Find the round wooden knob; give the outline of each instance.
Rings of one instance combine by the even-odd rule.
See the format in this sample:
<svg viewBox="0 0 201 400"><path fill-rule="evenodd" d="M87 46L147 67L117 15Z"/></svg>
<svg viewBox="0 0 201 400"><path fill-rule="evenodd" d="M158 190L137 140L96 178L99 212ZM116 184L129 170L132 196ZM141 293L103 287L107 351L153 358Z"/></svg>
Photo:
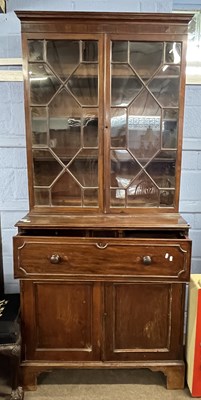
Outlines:
<svg viewBox="0 0 201 400"><path fill-rule="evenodd" d="M143 264L146 265L150 265L152 262L152 260L150 256L144 256L143 259Z"/></svg>
<svg viewBox="0 0 201 400"><path fill-rule="evenodd" d="M53 254L50 258L50 262L53 264L59 264L61 261L61 257L57 254Z"/></svg>

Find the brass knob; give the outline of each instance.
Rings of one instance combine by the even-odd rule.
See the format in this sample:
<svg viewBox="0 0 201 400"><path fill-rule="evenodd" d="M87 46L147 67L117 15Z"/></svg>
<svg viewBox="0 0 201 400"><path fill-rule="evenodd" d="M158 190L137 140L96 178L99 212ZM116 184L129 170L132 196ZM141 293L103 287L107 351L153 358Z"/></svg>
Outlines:
<svg viewBox="0 0 201 400"><path fill-rule="evenodd" d="M146 265L150 265L152 262L152 258L149 256L144 256L143 259L143 264Z"/></svg>
<svg viewBox="0 0 201 400"><path fill-rule="evenodd" d="M53 264L59 264L61 261L61 257L57 254L53 254L50 258L50 262Z"/></svg>

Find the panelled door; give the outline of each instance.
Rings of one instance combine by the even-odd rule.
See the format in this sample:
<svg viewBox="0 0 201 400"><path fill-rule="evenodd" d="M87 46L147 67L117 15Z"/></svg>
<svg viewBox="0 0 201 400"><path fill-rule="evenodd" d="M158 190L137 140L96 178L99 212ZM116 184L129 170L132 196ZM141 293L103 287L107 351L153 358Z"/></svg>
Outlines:
<svg viewBox="0 0 201 400"><path fill-rule="evenodd" d="M108 361L116 360L120 361L176 359L182 359L183 349L182 341L183 329L183 309L184 289L183 284L159 283L148 283L105 283L105 323L104 327L105 337L105 346L104 359Z"/></svg>
<svg viewBox="0 0 201 400"><path fill-rule="evenodd" d="M22 324L23 351L25 354L25 360L44 360L67 361L90 361L100 359L100 335L101 329L100 324L101 318L101 314L100 284L91 282L77 282L53 281L49 280L41 281L24 281L21 283L22 287L23 304L22 309Z"/></svg>

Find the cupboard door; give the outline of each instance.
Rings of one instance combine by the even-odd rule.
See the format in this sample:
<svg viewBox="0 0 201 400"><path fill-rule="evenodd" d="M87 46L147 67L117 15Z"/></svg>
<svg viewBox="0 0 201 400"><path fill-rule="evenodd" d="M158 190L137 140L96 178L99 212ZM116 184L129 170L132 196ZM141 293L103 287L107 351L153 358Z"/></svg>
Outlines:
<svg viewBox="0 0 201 400"><path fill-rule="evenodd" d="M112 360L127 361L138 360L182 359L183 347L182 337L183 332L184 287L182 284L160 283L113 283L106 284L105 291L105 360Z"/></svg>
<svg viewBox="0 0 201 400"><path fill-rule="evenodd" d="M99 338L100 326L100 284L87 282L87 283L55 281L24 281L22 284L23 295L22 310L22 335L25 355L24 356L26 361L31 359L38 360L73 361L83 361L98 360L100 357L100 342Z"/></svg>
<svg viewBox="0 0 201 400"><path fill-rule="evenodd" d="M101 147L102 117L102 89L103 85L102 44L101 35L83 35L61 35L54 40L51 35L46 35L45 39L36 39L32 38L27 40L28 74L27 90L28 94L28 113L30 113L30 127L31 135L29 139L32 150L30 167L33 172L33 205L37 207L63 207L81 209L93 208L97 210L102 205L102 195L100 191L102 176L100 157L102 151Z"/></svg>
<svg viewBox="0 0 201 400"><path fill-rule="evenodd" d="M109 125L110 133L110 209L118 208L131 209L138 207L172 208L175 206L177 186L176 177L177 166L180 162L180 154L178 150L179 97L182 54L181 42L159 41L151 41L121 40L111 39L109 49L111 62L110 66L108 86L110 90L111 97L108 90L108 103L110 111Z"/></svg>

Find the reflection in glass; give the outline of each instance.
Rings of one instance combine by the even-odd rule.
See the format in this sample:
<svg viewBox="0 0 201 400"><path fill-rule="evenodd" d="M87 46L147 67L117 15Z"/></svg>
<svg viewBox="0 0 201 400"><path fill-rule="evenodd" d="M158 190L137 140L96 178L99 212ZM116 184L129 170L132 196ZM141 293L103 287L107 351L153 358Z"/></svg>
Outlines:
<svg viewBox="0 0 201 400"><path fill-rule="evenodd" d="M51 201L53 206L81 206L81 189L79 185L76 181L68 172L64 172L54 184L51 189Z"/></svg>
<svg viewBox="0 0 201 400"><path fill-rule="evenodd" d="M34 190L35 204L40 206L41 205L50 205L49 192L49 191L50 190L41 188L39 189L35 188Z"/></svg>
<svg viewBox="0 0 201 400"><path fill-rule="evenodd" d="M149 79L156 71L162 63L163 59L163 43L159 42L130 42L130 62L132 66L140 76L145 81Z"/></svg>
<svg viewBox="0 0 201 400"><path fill-rule="evenodd" d="M68 168L71 173L83 187L98 187L98 150L93 149L82 149L78 154L76 157L69 166Z"/></svg>
<svg viewBox="0 0 201 400"><path fill-rule="evenodd" d="M176 151L162 151L147 165L146 170L148 173L152 178L159 188L175 188L175 171L176 155Z"/></svg>
<svg viewBox="0 0 201 400"><path fill-rule="evenodd" d="M72 95L66 90L62 89L53 99L49 106L49 122L50 138L49 145L65 164L66 164L70 161L70 157L73 157L81 147L81 115L82 111L80 106L74 99Z"/></svg>
<svg viewBox="0 0 201 400"><path fill-rule="evenodd" d="M126 106L137 96L143 85L135 74L129 66L125 64L113 64L111 70L112 68L112 86L111 90L112 102L111 106Z"/></svg>
<svg viewBox="0 0 201 400"><path fill-rule="evenodd" d="M123 62L127 63L128 61L128 42L126 41L113 41L112 44L112 62Z"/></svg>
<svg viewBox="0 0 201 400"><path fill-rule="evenodd" d="M98 147L98 110L94 108L90 109L83 108L82 120L83 126L83 147Z"/></svg>
<svg viewBox="0 0 201 400"><path fill-rule="evenodd" d="M111 207L125 207L125 201L126 193L125 189L111 189L110 192L110 201Z"/></svg>
<svg viewBox="0 0 201 400"><path fill-rule="evenodd" d="M79 63L80 59L79 54L80 54L79 45L79 41L67 40L51 40L47 42L47 60L48 62L59 77L63 80L67 79L70 75L75 69Z"/></svg>
<svg viewBox="0 0 201 400"><path fill-rule="evenodd" d="M128 207L142 206L143 207L151 206L152 207L159 206L159 191L157 187L147 175L145 172L141 172L132 183L127 190L127 203Z"/></svg>
<svg viewBox="0 0 201 400"><path fill-rule="evenodd" d="M98 42L96 41L82 41L82 61L86 61L86 62L90 61L93 62L97 62L98 60Z"/></svg>
<svg viewBox="0 0 201 400"><path fill-rule="evenodd" d="M67 85L68 89L70 90L81 105L98 105L98 64L89 64L81 63L71 76L66 85Z"/></svg>
<svg viewBox="0 0 201 400"><path fill-rule="evenodd" d="M168 42L166 43L165 52L165 62L168 63L179 64L181 61L181 43L173 42Z"/></svg>
<svg viewBox="0 0 201 400"><path fill-rule="evenodd" d="M161 108L155 100L145 88L140 94L134 101L129 108L128 123L129 132L128 143L129 148L132 153L138 159L142 165L145 165L150 158L160 149L160 132L161 112Z"/></svg>
<svg viewBox="0 0 201 400"><path fill-rule="evenodd" d="M32 107L31 110L31 114L32 134L32 144L34 147L41 146L47 146L47 111L46 107Z"/></svg>
<svg viewBox="0 0 201 400"><path fill-rule="evenodd" d="M45 104L44 105L48 103L59 88L60 87L60 83L59 81L45 64L38 63L32 64L30 62L29 67L29 72L30 94L31 102L32 104L41 105Z"/></svg>
<svg viewBox="0 0 201 400"><path fill-rule="evenodd" d="M127 142L127 110L124 108L111 108L111 147L125 147Z"/></svg>
<svg viewBox="0 0 201 400"><path fill-rule="evenodd" d="M153 94L159 102L163 107L177 107L178 105L179 96L180 74L180 67L176 66L164 65L162 69L158 72L148 85L149 88Z"/></svg>
<svg viewBox="0 0 201 400"><path fill-rule="evenodd" d="M164 109L163 112L162 134L162 147L165 148L177 148L177 132L178 114L178 110L176 109Z"/></svg>
<svg viewBox="0 0 201 400"><path fill-rule="evenodd" d="M62 167L52 155L49 151L44 149L45 150L33 150L33 155L34 177L34 185L37 186L50 186L54 180L62 170Z"/></svg>
<svg viewBox="0 0 201 400"><path fill-rule="evenodd" d="M173 190L169 190L165 189L167 190L160 190L160 205L161 207L165 207L169 206L170 207L174 205L174 201L175 191Z"/></svg>
<svg viewBox="0 0 201 400"><path fill-rule="evenodd" d="M44 41L40 40L28 40L28 45L29 61L42 61L44 57Z"/></svg>
<svg viewBox="0 0 201 400"><path fill-rule="evenodd" d="M84 193L83 204L85 207L97 207L98 205L98 189L84 189Z"/></svg>
<svg viewBox="0 0 201 400"><path fill-rule="evenodd" d="M127 188L130 183L140 170L141 169L139 165L127 150L112 150L111 153L111 187L114 187Z"/></svg>

